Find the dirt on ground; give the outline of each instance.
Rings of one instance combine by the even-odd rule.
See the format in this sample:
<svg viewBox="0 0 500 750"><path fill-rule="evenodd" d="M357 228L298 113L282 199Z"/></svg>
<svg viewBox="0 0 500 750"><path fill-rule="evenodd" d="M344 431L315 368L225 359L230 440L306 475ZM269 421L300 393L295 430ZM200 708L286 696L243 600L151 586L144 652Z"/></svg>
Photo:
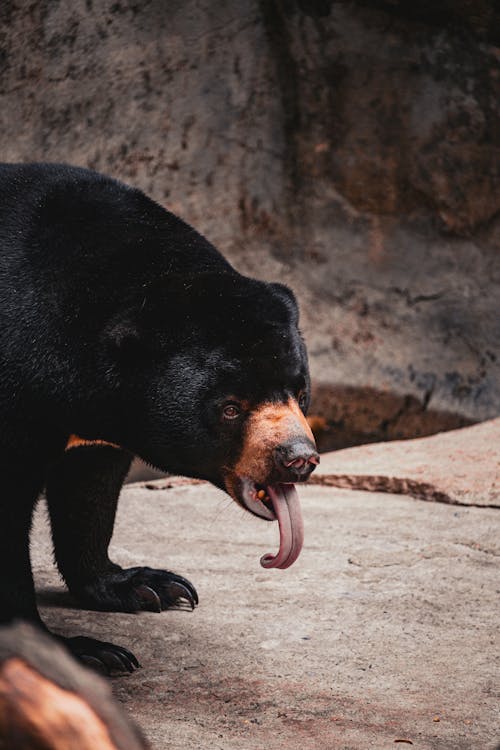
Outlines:
<svg viewBox="0 0 500 750"><path fill-rule="evenodd" d="M499 510L492 508L463 507L420 501L403 496L310 486L301 490L306 532L306 544L298 561L288 571L263 570L258 558L277 547L277 526L246 515L222 493L208 485L171 482L171 488L152 489L136 484L123 490L112 548L113 558L123 565L166 567L187 576L197 586L201 601L197 610L132 615L80 611L65 592L53 566L50 540L43 507L38 511L34 529L32 557L42 613L49 626L67 635L86 634L132 648L143 666L135 674L113 679L114 693L146 733L154 750L305 750L320 749L358 750L413 746L422 750L493 750L500 739L498 704L498 602Z"/></svg>

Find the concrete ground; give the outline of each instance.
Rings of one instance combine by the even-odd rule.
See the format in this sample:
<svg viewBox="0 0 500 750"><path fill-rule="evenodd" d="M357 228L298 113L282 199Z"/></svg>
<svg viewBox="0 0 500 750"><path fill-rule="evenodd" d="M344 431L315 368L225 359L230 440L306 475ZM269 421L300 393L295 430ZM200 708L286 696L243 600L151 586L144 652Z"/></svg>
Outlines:
<svg viewBox="0 0 500 750"><path fill-rule="evenodd" d="M242 512L222 493L203 483L157 490L131 484L123 491L112 549L115 560L124 565L166 566L190 578L198 588L201 603L194 613L179 611L133 615L86 612L73 608L52 565L50 543L43 510L37 514L33 535L33 562L43 615L48 625L66 634L86 634L120 643L132 649L143 665L134 675L113 679L114 692L144 730L155 750L240 750L385 749L412 745L421 750L493 750L500 739L498 688L498 570L500 510L491 508L461 507L421 501L402 496L312 486L301 489L307 541L299 559L288 571L264 570L258 565L261 554L277 550L277 527Z"/></svg>

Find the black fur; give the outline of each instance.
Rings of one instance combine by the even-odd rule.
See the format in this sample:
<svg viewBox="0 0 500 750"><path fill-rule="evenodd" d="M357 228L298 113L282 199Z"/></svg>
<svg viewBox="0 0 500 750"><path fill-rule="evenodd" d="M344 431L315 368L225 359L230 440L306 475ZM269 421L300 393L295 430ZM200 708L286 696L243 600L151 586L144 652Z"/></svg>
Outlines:
<svg viewBox="0 0 500 750"><path fill-rule="evenodd" d="M120 570L107 556L119 491L133 453L165 471L208 479L222 488L221 467L234 463L240 452L245 418L223 424L220 409L230 396L255 404L268 399L284 400L301 392L308 401L309 382L305 350L297 326L298 311L293 295L285 286L252 280L237 273L212 245L189 226L138 191L92 171L60 165L0 165L0 471L2 494L0 501L0 622L19 617L38 620L28 555L28 534L32 509L40 492L46 486L58 566L72 591L91 607L129 610L166 608L182 596L194 606L198 598L190 583L172 573L142 569ZM78 448L63 452L71 434L120 446ZM69 644L81 657L100 658L100 645Z"/></svg>

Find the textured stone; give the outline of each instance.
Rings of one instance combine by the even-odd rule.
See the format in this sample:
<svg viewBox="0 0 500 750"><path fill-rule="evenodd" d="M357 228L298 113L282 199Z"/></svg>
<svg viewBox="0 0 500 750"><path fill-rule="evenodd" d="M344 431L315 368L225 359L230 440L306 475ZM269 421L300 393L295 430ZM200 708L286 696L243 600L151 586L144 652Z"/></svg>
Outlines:
<svg viewBox="0 0 500 750"><path fill-rule="evenodd" d="M321 458L321 463L312 477L311 482L325 485L371 491L408 494L417 498L455 504L500 507L500 417L475 426L418 439L363 446L325 454Z"/></svg>
<svg viewBox="0 0 500 750"><path fill-rule="evenodd" d="M0 4L0 147L3 160L59 160L90 166L137 185L194 224L227 253L241 271L289 283L298 293L314 379L320 386L365 389L416 399L430 409L476 420L496 416L500 409L499 317L500 237L498 176L500 77L498 46L499 11L496 2L345 2L278 0L205 3L116 0L42 0L36 2L6 0Z"/></svg>
<svg viewBox="0 0 500 750"><path fill-rule="evenodd" d="M321 452L369 443L411 438L424 436L465 426L472 422L465 417L429 407L429 393L420 399L410 395L399 395L391 391L382 391L369 387L333 386L316 383L314 388L309 420Z"/></svg>
<svg viewBox="0 0 500 750"><path fill-rule="evenodd" d="M401 747L395 739L409 739L418 750L494 750L498 710L495 640L498 636L498 511L490 508L461 507L415 501L406 497L314 487L300 488L307 539L300 558L288 571L266 571L259 567L259 557L277 543L277 527L244 513L210 485L175 485L170 489L151 491L133 484L122 492L111 557L125 565L165 566L187 576L197 586L201 605L192 613L177 611L133 615L79 611L64 592L53 563L52 548L43 514L38 512L33 531L32 557L44 620L63 634L107 638L134 650L143 668L112 683L114 694L141 726L155 750L209 749L214 750L384 750Z"/></svg>

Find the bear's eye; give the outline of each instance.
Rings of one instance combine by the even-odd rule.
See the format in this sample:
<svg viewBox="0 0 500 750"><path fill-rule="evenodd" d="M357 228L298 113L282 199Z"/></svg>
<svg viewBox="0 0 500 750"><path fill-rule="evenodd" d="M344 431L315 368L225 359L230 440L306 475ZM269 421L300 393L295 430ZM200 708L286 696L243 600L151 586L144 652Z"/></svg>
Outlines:
<svg viewBox="0 0 500 750"><path fill-rule="evenodd" d="M241 410L239 406L235 404L231 403L224 406L223 411L223 415L225 419L229 420L233 420L239 416L241 412Z"/></svg>
<svg viewBox="0 0 500 750"><path fill-rule="evenodd" d="M307 393L304 391L300 391L297 398L298 404L301 409L305 408L307 404Z"/></svg>

